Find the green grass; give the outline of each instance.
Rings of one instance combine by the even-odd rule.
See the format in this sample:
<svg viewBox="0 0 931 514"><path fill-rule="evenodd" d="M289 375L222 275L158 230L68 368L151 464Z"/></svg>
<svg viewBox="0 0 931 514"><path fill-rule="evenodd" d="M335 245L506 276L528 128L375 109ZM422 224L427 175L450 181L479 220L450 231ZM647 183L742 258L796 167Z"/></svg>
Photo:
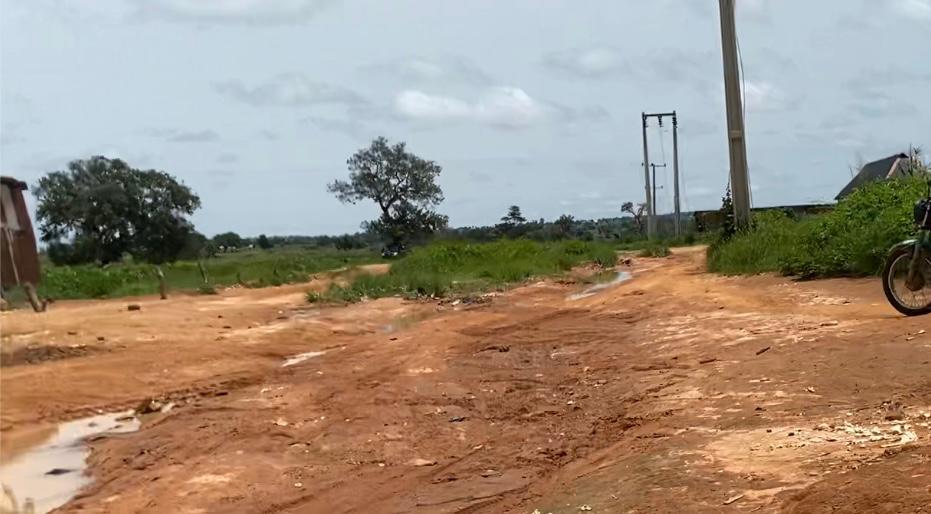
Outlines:
<svg viewBox="0 0 931 514"><path fill-rule="evenodd" d="M920 177L879 182L861 188L840 202L833 211L817 216L795 220L782 213L763 213L755 217L753 229L738 234L726 241L717 242L709 248L708 267L710 271L726 274L752 274L766 272L778 272L803 278L876 275L880 272L887 250L896 243L913 236L916 232L913 216L913 208L916 201L924 196L927 185Z"/></svg>
<svg viewBox="0 0 931 514"><path fill-rule="evenodd" d="M380 257L373 252L365 250L341 251L327 249L311 250L282 248L269 251L250 251L223 255L203 261L208 277L208 284L204 283L196 261L181 261L161 266L169 291L197 292L208 294L216 288L238 284L248 287L262 287L307 281L313 273L380 261ZM154 266L145 264L117 264L101 267L92 265L70 266L56 266L45 264L43 271L43 279L39 289L40 296L58 299L108 298L154 294L158 294L158 283Z"/></svg>
<svg viewBox="0 0 931 514"><path fill-rule="evenodd" d="M709 271L728 275L755 274L779 271L783 262L794 257L799 248L798 244L803 235L809 228L812 220L795 221L782 212L763 212L754 216L754 228L725 242L713 244L709 247L707 263Z"/></svg>
<svg viewBox="0 0 931 514"><path fill-rule="evenodd" d="M658 246L663 246L670 248L689 246L700 244L710 244L713 240L713 236L706 234L689 233L679 237L669 237L650 240L645 238L617 245L617 249L624 251L640 251Z"/></svg>
<svg viewBox="0 0 931 514"><path fill-rule="evenodd" d="M661 258L668 257L671 253L669 246L661 242L653 242L645 246L640 250L638 254L640 257L655 258Z"/></svg>
<svg viewBox="0 0 931 514"><path fill-rule="evenodd" d="M417 297L439 297L453 295L467 295L482 291L499 289L536 277L559 275L580 264L592 262L604 267L612 267L616 261L616 252L610 244L573 241L542 243L525 240L503 240L491 243L473 244L458 242L441 242L414 249L409 255L395 262L388 273L383 275L360 274L347 285L334 285L323 294L313 292L308 294L308 301L353 302L365 298L376 298L388 296Z"/></svg>

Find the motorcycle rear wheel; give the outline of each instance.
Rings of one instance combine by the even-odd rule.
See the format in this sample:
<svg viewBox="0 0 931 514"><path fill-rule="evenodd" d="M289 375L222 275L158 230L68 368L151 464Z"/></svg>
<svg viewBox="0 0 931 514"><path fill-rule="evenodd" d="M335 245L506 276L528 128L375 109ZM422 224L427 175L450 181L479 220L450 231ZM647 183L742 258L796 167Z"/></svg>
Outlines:
<svg viewBox="0 0 931 514"><path fill-rule="evenodd" d="M909 265L913 255L913 250L908 248L901 248L894 251L887 257L882 276L884 293L888 301L896 310L908 316L917 316L931 313L931 259L926 255L922 255L918 273L922 275L919 279L918 289L912 291L906 283Z"/></svg>

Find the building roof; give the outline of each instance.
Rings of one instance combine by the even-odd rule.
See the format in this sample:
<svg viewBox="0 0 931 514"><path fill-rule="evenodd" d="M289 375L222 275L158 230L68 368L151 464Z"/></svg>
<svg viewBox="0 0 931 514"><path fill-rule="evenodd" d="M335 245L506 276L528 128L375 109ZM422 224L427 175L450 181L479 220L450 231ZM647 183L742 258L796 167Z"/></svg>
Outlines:
<svg viewBox="0 0 931 514"><path fill-rule="evenodd" d="M900 153L875 161L865 164L859 172L838 194L834 199L839 200L847 196L860 187L871 182L887 179L895 176L898 171L902 171L903 164L907 162L909 158L906 154Z"/></svg>
<svg viewBox="0 0 931 514"><path fill-rule="evenodd" d="M6 176L0 176L0 183L4 184L13 189L26 190L27 186L25 182L20 181L12 177Z"/></svg>

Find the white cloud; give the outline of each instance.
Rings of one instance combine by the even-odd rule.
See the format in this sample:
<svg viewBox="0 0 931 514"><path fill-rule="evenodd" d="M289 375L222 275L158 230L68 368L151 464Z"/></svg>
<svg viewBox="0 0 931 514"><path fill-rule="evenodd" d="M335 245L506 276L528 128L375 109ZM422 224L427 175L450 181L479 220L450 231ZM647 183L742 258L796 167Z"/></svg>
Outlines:
<svg viewBox="0 0 931 514"><path fill-rule="evenodd" d="M545 109L522 89L511 87L498 87L490 90L480 98L476 106L476 112L478 119L492 125L512 127L527 126L544 117Z"/></svg>
<svg viewBox="0 0 931 514"><path fill-rule="evenodd" d="M466 102L456 98L437 95L432 95L416 90L408 90L402 92L396 97L395 106L399 113L409 118L429 120L445 120L466 118L472 115L474 109Z"/></svg>
<svg viewBox="0 0 931 514"><path fill-rule="evenodd" d="M737 15L744 19L755 22L768 23L771 21L771 9L772 0L738 0L736 4L736 11Z"/></svg>
<svg viewBox="0 0 931 514"><path fill-rule="evenodd" d="M629 66L624 60L622 55L615 49L607 47L594 47L585 49L573 49L568 51L552 53L544 57L544 64L551 69L564 73L590 78L600 78L622 72L629 72Z"/></svg>
<svg viewBox="0 0 931 514"><path fill-rule="evenodd" d="M473 121L504 128L519 128L531 125L546 117L548 109L521 89L513 87L494 87L486 90L473 102L454 97L430 94L417 90L407 90L398 94L395 100L395 108L399 114L410 119L428 121Z"/></svg>
<svg viewBox="0 0 931 514"><path fill-rule="evenodd" d="M931 20L931 0L894 0L894 8L900 13L910 18L925 20Z"/></svg>
<svg viewBox="0 0 931 514"><path fill-rule="evenodd" d="M179 21L204 22L227 22L249 24L285 24L306 20L334 1L332 0L147 0L139 6L139 14L143 16L162 18Z"/></svg>
<svg viewBox="0 0 931 514"><path fill-rule="evenodd" d="M227 81L216 85L217 90L245 103L256 106L291 106L321 104L333 104L360 105L366 103L362 97L353 91L342 87L313 81L303 75L294 73L280 75L267 82L251 87L246 85L239 81Z"/></svg>
<svg viewBox="0 0 931 514"><path fill-rule="evenodd" d="M464 57L453 57L438 59L430 59L419 57L401 59L389 65L378 65L379 69L395 73L406 80L429 82L438 82L472 84L487 84L491 81L486 73L473 63Z"/></svg>
<svg viewBox="0 0 931 514"><path fill-rule="evenodd" d="M169 143L204 143L217 141L221 138L214 130L192 130L172 129L150 128L142 131L142 134L152 137L160 138Z"/></svg>

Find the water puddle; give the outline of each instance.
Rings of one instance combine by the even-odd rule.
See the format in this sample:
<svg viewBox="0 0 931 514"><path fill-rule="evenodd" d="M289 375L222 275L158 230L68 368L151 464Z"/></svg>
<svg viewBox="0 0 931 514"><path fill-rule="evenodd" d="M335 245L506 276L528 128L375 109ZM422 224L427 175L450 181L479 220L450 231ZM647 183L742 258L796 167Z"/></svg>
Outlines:
<svg viewBox="0 0 931 514"><path fill-rule="evenodd" d="M66 503L82 488L91 483L91 478L85 474L86 459L91 451L83 444L87 438L95 435L132 432L138 430L140 423L131 411L104 414L60 424L48 438L33 448L0 463L0 483L3 487L3 493L0 499L1 511L14 502L10 495L15 495L16 506L10 505L12 512L30 512L27 506L31 503L36 514L46 513Z"/></svg>
<svg viewBox="0 0 931 514"><path fill-rule="evenodd" d="M395 318L392 322L384 326L383 331L386 333L392 333L406 329L415 325L422 321L426 320L434 314L434 312L422 310Z"/></svg>
<svg viewBox="0 0 931 514"><path fill-rule="evenodd" d="M594 296L600 292L618 285L631 279L632 275L630 272L622 271L617 273L616 277L611 281L594 285L586 289L579 293L573 294L568 297L568 300L573 301Z"/></svg>
<svg viewBox="0 0 931 514"><path fill-rule="evenodd" d="M322 355L326 353L326 351L314 351L312 352L308 352L295 355L288 358L285 361L282 365L282 367L287 367L295 365L305 361L309 359L317 357Z"/></svg>

